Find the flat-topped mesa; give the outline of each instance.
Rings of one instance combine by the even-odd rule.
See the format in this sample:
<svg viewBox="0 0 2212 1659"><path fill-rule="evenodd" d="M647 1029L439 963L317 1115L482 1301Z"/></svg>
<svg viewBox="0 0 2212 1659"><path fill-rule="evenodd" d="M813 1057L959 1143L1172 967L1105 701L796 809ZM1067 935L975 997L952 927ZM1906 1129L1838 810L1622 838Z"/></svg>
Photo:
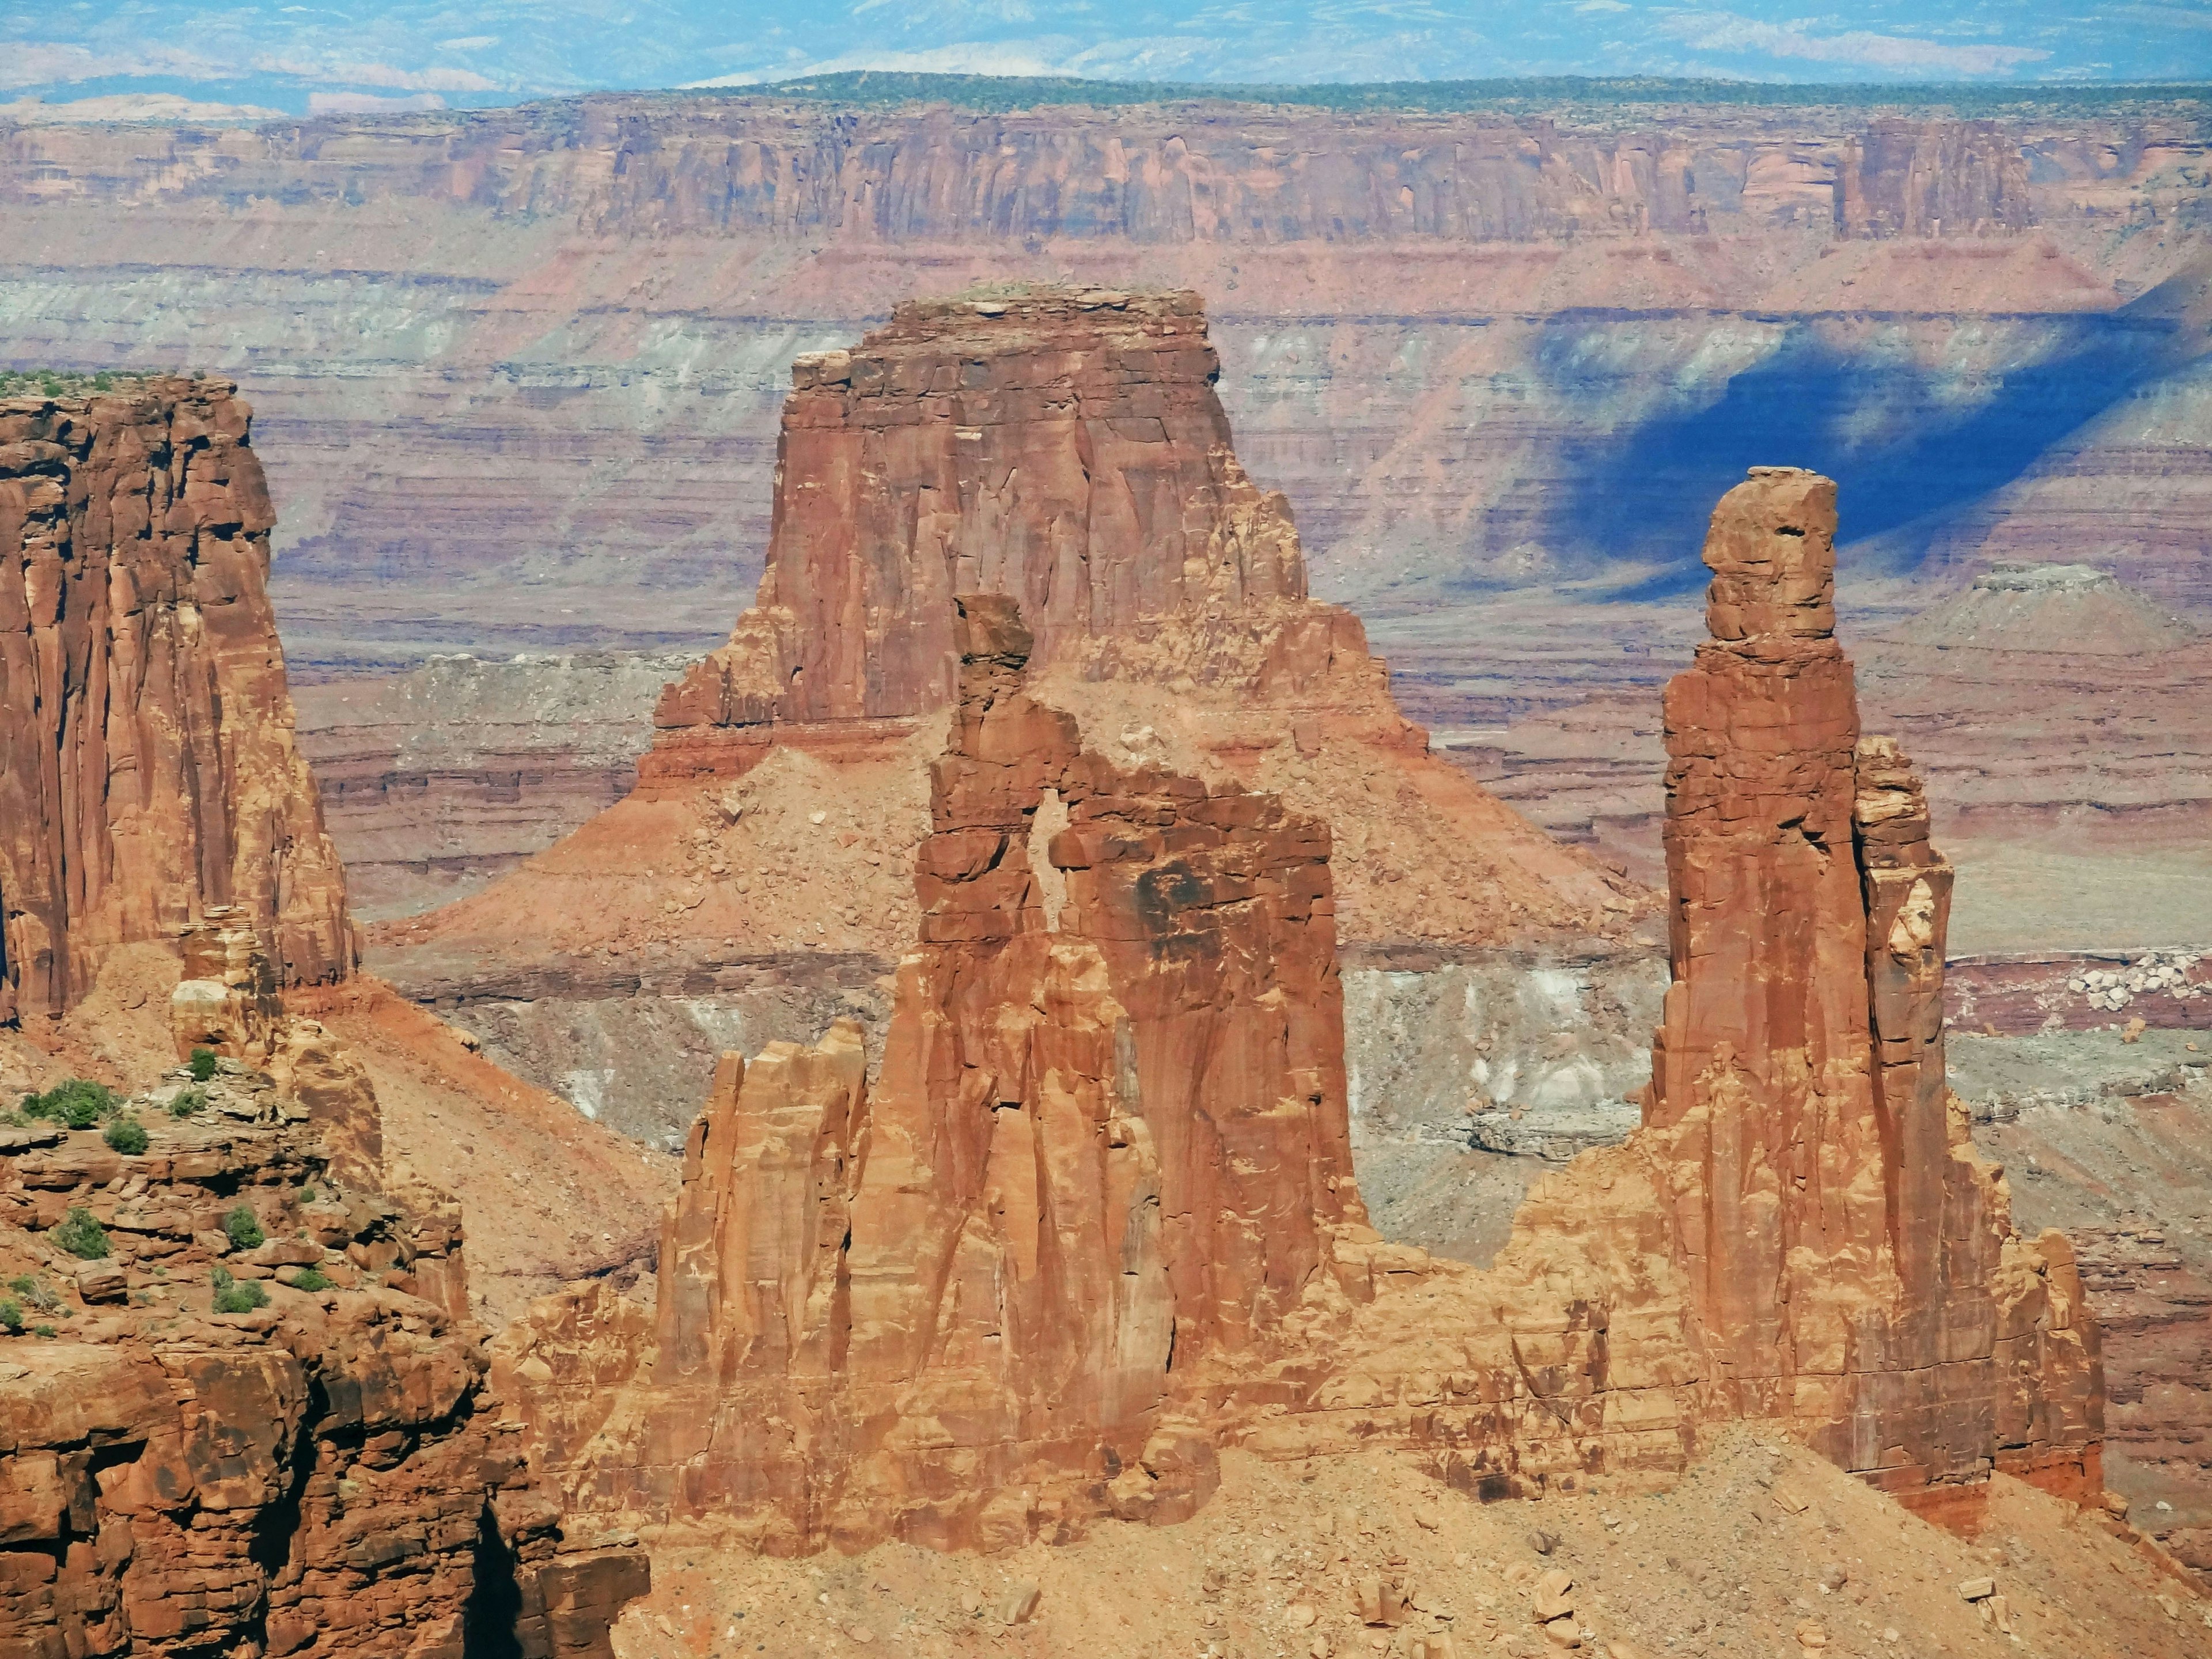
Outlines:
<svg viewBox="0 0 2212 1659"><path fill-rule="evenodd" d="M933 827L915 860L923 943L902 963L879 1081L871 1089L859 1030L843 1024L814 1050L776 1043L750 1066L726 1055L664 1233L653 1369L599 1402L572 1382L585 1331L620 1328L597 1291L544 1305L501 1344L537 1444L588 1510L724 1519L771 1551L895 1538L958 1547L1067 1534L1099 1513L1167 1519L1189 1513L1213 1484L1212 1442L1170 1408L1184 1376L1203 1361L1242 1353L1275 1333L1328 1267L1330 1229L1364 1217L1352 1182L1326 830L1264 795L1218 793L1171 773L1119 769L1079 747L1074 720L1024 691L1030 637L1010 599L972 594L955 603L963 669L950 743L932 774Z"/></svg>
<svg viewBox="0 0 2212 1659"><path fill-rule="evenodd" d="M655 746L641 771L650 780L745 769L778 728L805 727L808 741L832 745L948 706L955 695L954 593L994 591L1016 599L1036 633L1037 665L1081 677L1180 681L1275 705L1328 707L1402 730L1357 618L1307 597L1305 566L1286 501L1253 484L1235 456L1200 296L1045 287L989 299L908 301L857 348L799 358L781 426L770 544L758 597L726 644L668 688L657 711Z"/></svg>
<svg viewBox="0 0 2212 1659"><path fill-rule="evenodd" d="M324 830L316 787L293 741L293 712L265 583L274 511L249 436L250 410L227 380L154 377L110 393L0 399L0 1018L64 1012L92 988L106 953L118 945L172 941L215 907L234 906L249 920L283 984L334 981L350 972L356 955L338 859Z"/></svg>
<svg viewBox="0 0 2212 1659"><path fill-rule="evenodd" d="M1894 741L1860 736L1850 665L1832 635L1835 486L1802 471L1759 468L1722 501L1707 541L1711 640L1665 692L1672 965L1645 1122L1670 1142L1688 1204L1682 1246L1713 1387L1733 1413L1793 1419L1836 1462L1899 1491L1956 1489L1996 1464L2094 1492L2102 1412L2097 1344L2063 1236L2014 1237L2001 1171L1980 1163L1944 1082L1941 984L1952 871L1931 847L1924 794Z"/></svg>

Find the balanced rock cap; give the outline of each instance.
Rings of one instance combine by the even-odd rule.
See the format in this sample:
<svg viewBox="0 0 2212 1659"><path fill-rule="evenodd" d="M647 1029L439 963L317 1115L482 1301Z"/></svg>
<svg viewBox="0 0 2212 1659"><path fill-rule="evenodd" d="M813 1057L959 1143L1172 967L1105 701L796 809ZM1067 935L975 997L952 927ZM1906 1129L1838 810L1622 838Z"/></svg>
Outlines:
<svg viewBox="0 0 2212 1659"><path fill-rule="evenodd" d="M1715 640L1733 643L1766 637L1820 639L1832 637L1835 626L1833 588L1837 486L1832 480L1805 469L1753 466L1745 482L1728 492L1715 508L1702 557L1714 573L1706 605L1709 630Z"/></svg>

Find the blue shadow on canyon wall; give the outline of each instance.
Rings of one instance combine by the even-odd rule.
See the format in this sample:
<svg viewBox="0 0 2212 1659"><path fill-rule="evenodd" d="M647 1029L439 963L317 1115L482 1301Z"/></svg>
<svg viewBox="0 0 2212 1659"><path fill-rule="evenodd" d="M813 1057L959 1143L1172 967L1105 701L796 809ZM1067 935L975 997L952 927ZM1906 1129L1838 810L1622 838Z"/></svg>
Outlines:
<svg viewBox="0 0 2212 1659"><path fill-rule="evenodd" d="M1887 356L1839 351L1814 321L1793 321L1763 361L1717 385L1685 386L1668 412L1629 428L1574 441L1559 461L1574 484L1553 513L1544 539L1567 570L1591 575L1626 563L1660 571L1609 596L1634 600L1674 597L1705 583L1699 550L1712 504L1753 465L1803 465L1838 479L1842 542L1898 532L1885 563L1900 574L1917 566L1947 523L1990 492L2020 477L2068 434L2174 365L2182 353L2176 321L2154 307L2033 319L2033 349L1951 370L1902 350ZM1575 330L1617 325L1588 315L1559 317L1538 363L1562 392L1587 379Z"/></svg>

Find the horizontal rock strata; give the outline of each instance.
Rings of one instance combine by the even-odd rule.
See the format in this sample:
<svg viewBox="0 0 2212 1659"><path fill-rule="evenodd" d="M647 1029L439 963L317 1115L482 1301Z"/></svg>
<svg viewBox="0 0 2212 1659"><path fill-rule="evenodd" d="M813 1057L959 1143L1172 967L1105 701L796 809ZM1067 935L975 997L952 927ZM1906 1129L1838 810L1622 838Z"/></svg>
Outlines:
<svg viewBox="0 0 2212 1659"><path fill-rule="evenodd" d="M0 1272L24 1332L0 1338L0 1647L25 1656L236 1654L468 1656L507 1642L528 1656L611 1655L605 1632L623 1602L646 1589L646 1559L635 1550L580 1547L562 1534L560 1509L534 1484L515 1437L487 1418L481 1333L468 1323L459 1210L427 1190L393 1198L334 1170L320 1123L374 1118L376 1103L355 1073L349 1106L279 1085L278 1075L335 1088L316 1027L278 1033L286 1060L273 1076L231 1061L204 1085L179 1073L125 1108L148 1131L143 1152L118 1152L94 1129L0 1128Z"/></svg>
<svg viewBox="0 0 2212 1659"><path fill-rule="evenodd" d="M91 989L105 951L119 944L169 940L210 905L241 908L261 936L280 983L342 979L355 961L341 866L324 830L313 781L293 742L293 714L265 585L274 512L249 433L251 411L228 381L155 378L110 393L0 400L0 1018L63 1012Z"/></svg>

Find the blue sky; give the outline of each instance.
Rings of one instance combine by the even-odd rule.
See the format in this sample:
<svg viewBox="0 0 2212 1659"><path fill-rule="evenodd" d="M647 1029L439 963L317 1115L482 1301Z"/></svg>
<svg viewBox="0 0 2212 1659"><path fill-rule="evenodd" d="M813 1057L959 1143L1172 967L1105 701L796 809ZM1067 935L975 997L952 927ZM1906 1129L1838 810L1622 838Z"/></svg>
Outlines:
<svg viewBox="0 0 2212 1659"><path fill-rule="evenodd" d="M2212 78L2212 0L2066 5L2032 0L1879 0L1832 12L1765 0L1717 0L1708 6L1635 0L839 0L825 4L708 3L708 0L508 0L471 6L402 0L310 4L262 0L75 0L34 9L8 0L0 17L0 98L159 91L302 110L312 94L477 105L600 88L731 84L860 68L1210 82L1389 80L1563 74L1694 76L1771 81L2023 83Z"/></svg>

